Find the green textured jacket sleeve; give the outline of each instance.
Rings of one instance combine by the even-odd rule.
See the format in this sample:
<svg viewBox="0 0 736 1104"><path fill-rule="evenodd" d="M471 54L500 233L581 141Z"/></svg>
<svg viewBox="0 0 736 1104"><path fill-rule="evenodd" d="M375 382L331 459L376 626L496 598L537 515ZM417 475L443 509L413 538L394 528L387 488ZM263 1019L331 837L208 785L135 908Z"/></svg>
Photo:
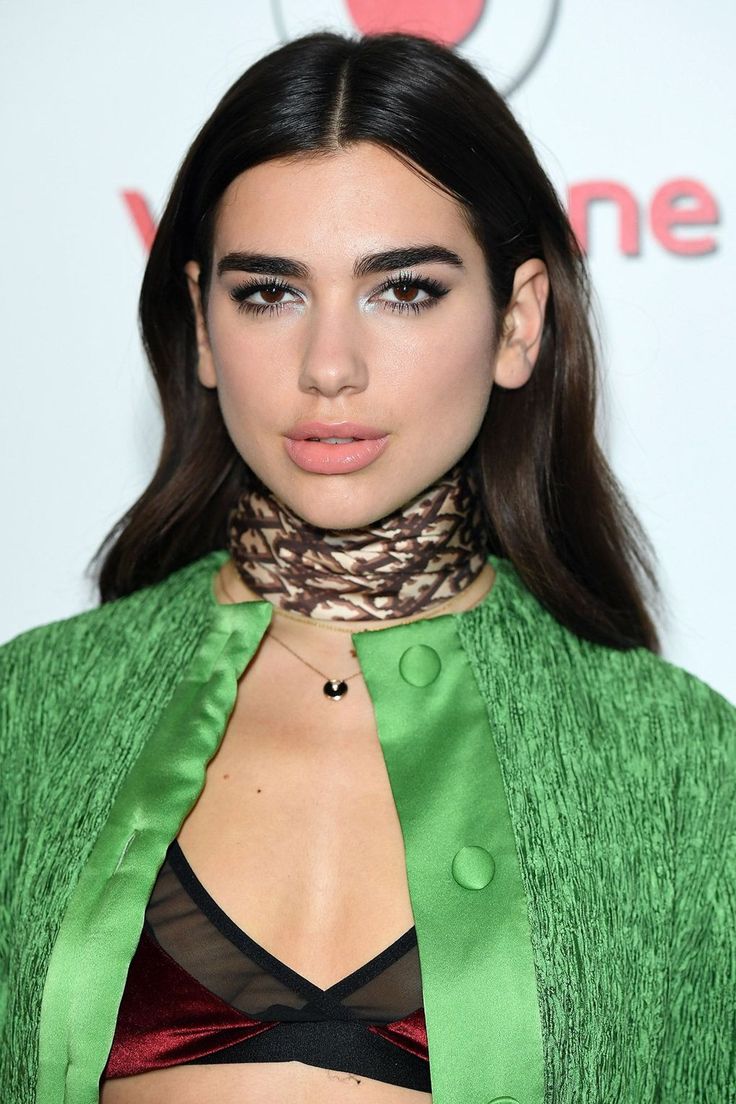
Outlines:
<svg viewBox="0 0 736 1104"><path fill-rule="evenodd" d="M46 664L38 664L34 644L42 638L43 629L32 629L22 633L0 647L0 815L0 1035L5 1024L15 955L18 949L14 940L17 924L19 872L22 868L28 843L27 818L29 787L42 766L34 760L34 744L29 734L35 731L35 708L48 679ZM5 1102L4 1087L5 1064L12 1060L0 1046L0 1098Z"/></svg>
<svg viewBox="0 0 736 1104"><path fill-rule="evenodd" d="M675 893L672 920L671 970L668 980L668 1006L657 1104L694 1104L697 1100L732 1104L736 1099L736 708L708 685L689 675L693 703L682 701L690 715L682 717L685 736L681 746L681 761L676 765L677 815L672 843Z"/></svg>
<svg viewBox="0 0 736 1104"><path fill-rule="evenodd" d="M0 851L2 858L0 865L0 1032L4 1023L7 1003L9 959L9 947L12 910L10 896L16 849L15 833L12 829L11 812L15 798L12 771L10 720L11 715L12 677L11 650L7 645L0 648L0 762L4 765L0 775Z"/></svg>
<svg viewBox="0 0 736 1104"><path fill-rule="evenodd" d="M7 808L6 776L4 770L0 775L0 814L3 818L0 822L0 845L2 857L0 864L0 1032L4 1023L7 1000L8 972L7 966L9 913L7 902L7 884L6 825L3 813ZM0 761L4 762L6 757L7 731L7 706L8 688L7 683L8 675L6 657L0 648Z"/></svg>

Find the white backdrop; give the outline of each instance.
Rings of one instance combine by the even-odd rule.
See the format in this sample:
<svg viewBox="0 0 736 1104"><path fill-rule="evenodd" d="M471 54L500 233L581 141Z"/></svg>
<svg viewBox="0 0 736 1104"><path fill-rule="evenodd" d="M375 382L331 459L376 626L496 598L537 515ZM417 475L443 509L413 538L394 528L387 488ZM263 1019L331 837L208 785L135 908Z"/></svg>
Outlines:
<svg viewBox="0 0 736 1104"><path fill-rule="evenodd" d="M581 0L502 0L450 3L317 0L132 2L0 0L2 133L0 300L3 312L3 587L0 640L96 604L85 566L105 533L150 480L160 441L159 417L136 331L136 302L147 251L125 192L156 220L181 157L222 93L250 63L288 37L313 29L366 30L371 16L393 30L420 8L455 22L459 49L509 93L509 101L584 235L585 194L610 196L589 205L587 244L603 336L606 446L611 462L655 544L670 615L660 624L666 656L736 700L736 673L731 636L734 614L733 552L734 380L732 345L734 266L728 223L734 188L735 5L716 0L699 10L681 0L589 4Z"/></svg>

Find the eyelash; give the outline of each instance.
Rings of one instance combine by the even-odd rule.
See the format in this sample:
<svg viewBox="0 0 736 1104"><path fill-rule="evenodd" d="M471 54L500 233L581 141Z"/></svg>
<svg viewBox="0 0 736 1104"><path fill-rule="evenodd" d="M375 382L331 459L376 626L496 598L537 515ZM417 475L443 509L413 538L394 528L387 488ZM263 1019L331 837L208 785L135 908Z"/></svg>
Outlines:
<svg viewBox="0 0 736 1104"><path fill-rule="evenodd" d="M376 290L375 294L406 285L425 291L430 297L417 303L384 302L387 307L393 311L405 312L410 309L416 313L435 305L450 289L433 278L417 276L409 272L402 272L399 277L385 280ZM294 288L279 279L259 280L255 278L233 287L229 294L236 303L239 311L259 315L266 311L271 315L279 313L287 304L282 303L268 304L258 304L249 302L248 297L255 291L263 290L297 292Z"/></svg>

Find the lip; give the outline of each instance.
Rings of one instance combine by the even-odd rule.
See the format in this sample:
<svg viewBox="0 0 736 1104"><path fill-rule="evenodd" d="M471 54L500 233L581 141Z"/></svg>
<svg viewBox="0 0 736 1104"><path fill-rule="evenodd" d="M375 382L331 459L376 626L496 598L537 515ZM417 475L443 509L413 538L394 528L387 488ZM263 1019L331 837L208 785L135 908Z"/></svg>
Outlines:
<svg viewBox="0 0 736 1104"><path fill-rule="evenodd" d="M352 437L364 440L376 440L387 435L388 431L348 421L333 423L325 423L314 421L299 423L286 432L285 436L294 441L303 441L311 437ZM329 446L336 448L342 446Z"/></svg>
<svg viewBox="0 0 736 1104"><path fill-rule="evenodd" d="M293 462L304 471L327 475L347 474L365 468L383 453L389 442L389 435L355 440L348 443L331 445L320 441L310 441L304 438L285 437L285 450ZM334 433L328 435L341 436L351 435Z"/></svg>

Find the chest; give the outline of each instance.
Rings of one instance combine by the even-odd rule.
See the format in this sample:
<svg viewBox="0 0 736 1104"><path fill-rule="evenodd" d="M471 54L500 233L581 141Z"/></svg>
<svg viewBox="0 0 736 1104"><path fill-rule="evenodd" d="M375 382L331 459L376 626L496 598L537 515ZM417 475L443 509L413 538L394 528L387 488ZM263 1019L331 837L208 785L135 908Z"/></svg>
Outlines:
<svg viewBox="0 0 736 1104"><path fill-rule="evenodd" d="M239 681L235 705L218 748L207 767L203 789L178 833L179 844L203 885L234 922L270 952L325 988L369 960L414 925L401 828L368 691L361 678L351 680L349 693L337 703L323 695L319 678L285 669L275 649L261 652ZM288 674L290 694L274 694Z"/></svg>

